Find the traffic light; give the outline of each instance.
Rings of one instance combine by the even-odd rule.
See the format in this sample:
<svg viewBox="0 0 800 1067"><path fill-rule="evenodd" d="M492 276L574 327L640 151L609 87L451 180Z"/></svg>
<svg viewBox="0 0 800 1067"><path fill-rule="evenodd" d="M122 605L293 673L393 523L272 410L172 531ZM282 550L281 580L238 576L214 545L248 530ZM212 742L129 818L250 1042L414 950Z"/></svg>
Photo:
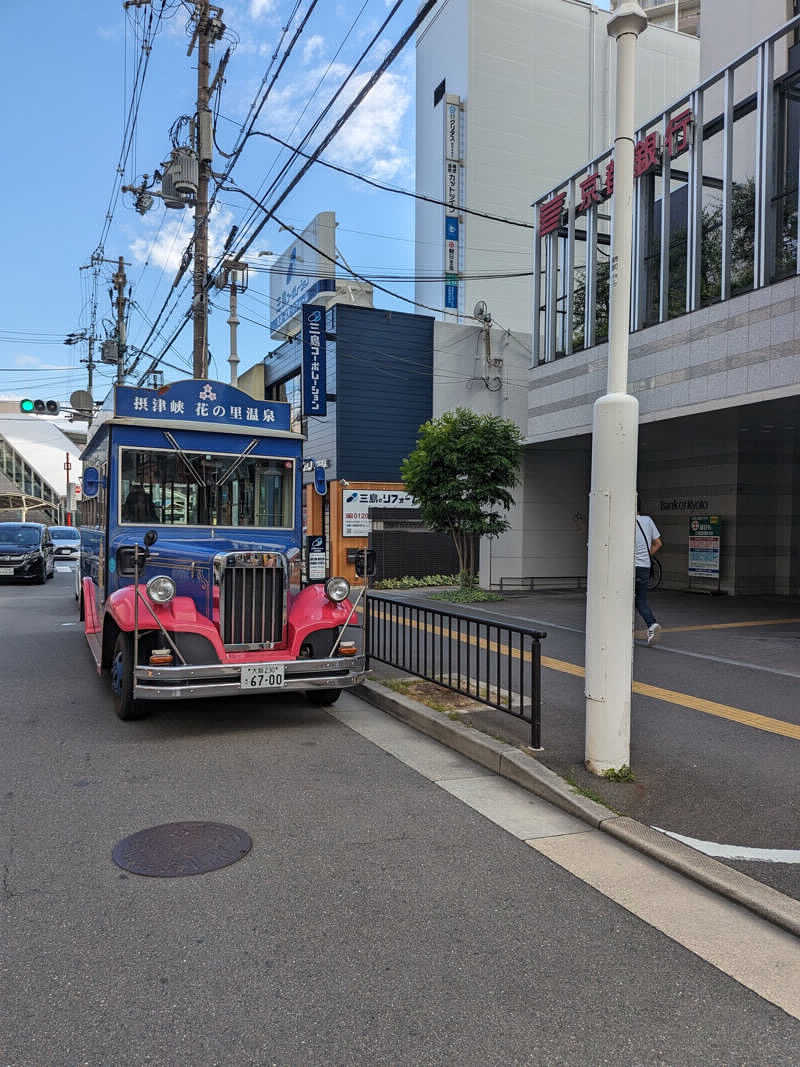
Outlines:
<svg viewBox="0 0 800 1067"><path fill-rule="evenodd" d="M58 415L60 409L59 404L56 400L28 399L27 398L20 401L20 412L27 413L54 415Z"/></svg>

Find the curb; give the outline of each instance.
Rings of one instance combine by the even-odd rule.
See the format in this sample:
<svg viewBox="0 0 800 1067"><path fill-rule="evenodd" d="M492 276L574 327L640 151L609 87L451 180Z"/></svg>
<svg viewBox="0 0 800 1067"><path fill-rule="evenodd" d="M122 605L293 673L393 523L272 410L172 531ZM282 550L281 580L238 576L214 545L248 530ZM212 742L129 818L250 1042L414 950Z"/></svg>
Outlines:
<svg viewBox="0 0 800 1067"><path fill-rule="evenodd" d="M448 718L417 701L370 681L365 682L349 691L374 706L577 817L713 891L727 898L800 938L800 902L631 818L614 815L604 806L574 792L561 777L518 748L495 740L466 725Z"/></svg>

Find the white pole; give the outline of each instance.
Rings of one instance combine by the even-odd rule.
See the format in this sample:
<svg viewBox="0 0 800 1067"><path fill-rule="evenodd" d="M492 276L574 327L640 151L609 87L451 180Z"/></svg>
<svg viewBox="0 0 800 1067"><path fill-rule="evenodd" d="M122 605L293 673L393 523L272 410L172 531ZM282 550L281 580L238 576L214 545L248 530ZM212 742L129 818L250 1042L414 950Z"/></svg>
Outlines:
<svg viewBox="0 0 800 1067"><path fill-rule="evenodd" d="M239 361L237 345L237 329L239 324L237 294L237 274L235 270L231 270L229 275L230 287L230 313L227 321L230 328L230 354L229 358L230 370L230 384L238 386L238 367Z"/></svg>
<svg viewBox="0 0 800 1067"><path fill-rule="evenodd" d="M633 211L634 101L637 38L647 25L647 18L638 3L626 1L618 6L606 29L617 41L617 70L614 190L610 295L610 319L607 393L594 404L589 530L586 637L586 724L585 755L587 769L598 774L630 764L630 704L631 700L635 506L638 424L638 401L627 393Z"/></svg>

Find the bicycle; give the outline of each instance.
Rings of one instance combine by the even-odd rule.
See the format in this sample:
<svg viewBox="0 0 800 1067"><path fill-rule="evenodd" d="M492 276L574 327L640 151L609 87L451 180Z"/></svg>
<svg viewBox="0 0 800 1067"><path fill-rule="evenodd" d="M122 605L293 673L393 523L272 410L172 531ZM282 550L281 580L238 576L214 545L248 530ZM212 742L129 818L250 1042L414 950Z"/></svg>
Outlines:
<svg viewBox="0 0 800 1067"><path fill-rule="evenodd" d="M650 573L648 581L648 591L654 591L660 588L663 576L663 569L661 563L657 558L653 557L651 560Z"/></svg>

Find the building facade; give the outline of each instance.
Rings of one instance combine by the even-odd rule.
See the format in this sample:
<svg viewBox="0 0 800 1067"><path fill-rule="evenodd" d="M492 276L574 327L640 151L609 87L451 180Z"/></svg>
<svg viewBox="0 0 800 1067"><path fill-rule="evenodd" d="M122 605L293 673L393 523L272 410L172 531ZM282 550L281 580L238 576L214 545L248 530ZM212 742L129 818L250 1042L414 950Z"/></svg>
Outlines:
<svg viewBox="0 0 800 1067"><path fill-rule="evenodd" d="M530 332L531 204L536 190L544 189L611 144L614 135L613 90L616 74L615 48L605 29L612 14L580 0L441 0L421 28L416 45L416 192L447 202L447 208L417 200L415 210L415 296L421 312L456 321L470 321L476 302L484 301L497 324L515 331ZM637 73L637 122L644 120L699 78L699 43L695 38L653 25L642 38ZM512 225L457 211L460 205L515 221Z"/></svg>
<svg viewBox="0 0 800 1067"><path fill-rule="evenodd" d="M766 32L720 68L718 46L731 20L731 3L703 0L703 43L710 75L640 126L636 136L633 263L629 388L638 398L640 414L638 484L644 507L662 532L665 584L680 589L692 584L689 549L694 522L713 516L720 532L718 574L698 584L734 593L800 594L800 273L798 194L800 177L800 16L781 26L766 20L786 14L785 4L746 5L748 28ZM609 202L613 194L613 159L602 152L537 199L532 337L523 485L514 514L515 530L500 549L508 574L585 573L585 539L593 402L606 390L609 267L613 246Z"/></svg>
<svg viewBox="0 0 800 1067"><path fill-rule="evenodd" d="M433 362L433 321L432 317L338 303L326 310L326 377L327 413L323 416L302 417L302 343L299 337L280 345L263 363L263 397L290 403L293 428L302 429L307 439L304 448L304 528L307 536L324 536L328 572L355 580L355 554L367 547L370 529L369 508L411 510L415 502L405 493L401 478L401 462L415 448L419 426L432 416ZM315 467L324 472L325 494L315 491Z"/></svg>
<svg viewBox="0 0 800 1067"><path fill-rule="evenodd" d="M0 402L0 521L25 520L58 524L75 508L75 496L80 474L80 448L48 418L33 414L21 414L18 401ZM68 477L71 485L69 495L67 491ZM64 467L69 462L69 471Z"/></svg>

